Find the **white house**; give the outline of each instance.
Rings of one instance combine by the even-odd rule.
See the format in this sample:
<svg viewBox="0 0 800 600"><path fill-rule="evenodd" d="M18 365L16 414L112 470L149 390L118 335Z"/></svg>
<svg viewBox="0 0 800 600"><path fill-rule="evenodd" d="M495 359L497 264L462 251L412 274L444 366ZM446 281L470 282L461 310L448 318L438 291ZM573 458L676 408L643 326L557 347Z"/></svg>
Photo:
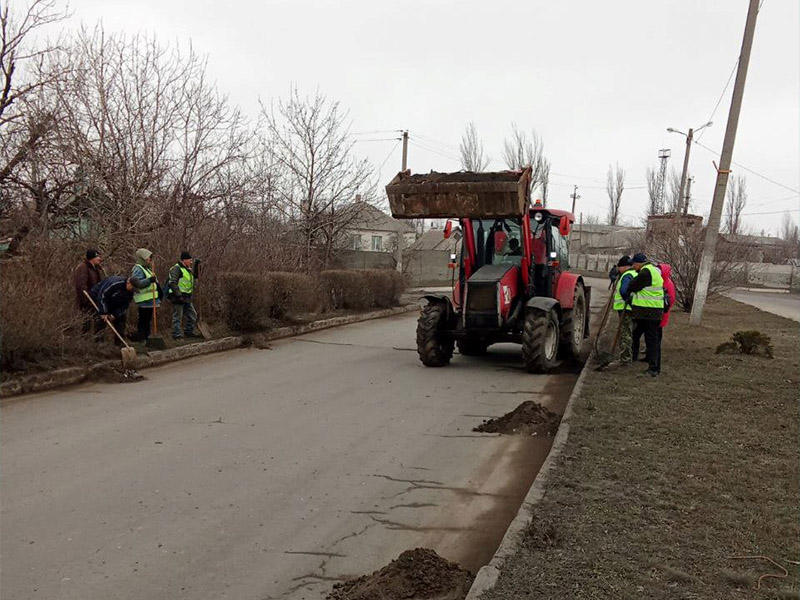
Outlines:
<svg viewBox="0 0 800 600"><path fill-rule="evenodd" d="M416 241L416 234L413 225L407 221L394 219L377 208L365 203L359 208L360 215L348 229L349 242L348 248L352 250L358 250L380 252L393 252L397 247L397 241L398 235L402 235L404 239L403 247L408 247Z"/></svg>

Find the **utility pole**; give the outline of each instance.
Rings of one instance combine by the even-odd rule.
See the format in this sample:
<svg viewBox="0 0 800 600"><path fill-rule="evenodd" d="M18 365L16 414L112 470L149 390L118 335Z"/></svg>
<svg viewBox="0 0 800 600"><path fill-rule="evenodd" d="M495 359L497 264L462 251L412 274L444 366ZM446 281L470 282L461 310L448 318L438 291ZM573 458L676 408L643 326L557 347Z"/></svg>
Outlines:
<svg viewBox="0 0 800 600"><path fill-rule="evenodd" d="M571 211L574 216L576 205L576 200L581 198L581 196L577 194L577 191L578 187L576 184L574 187L573 194L569 196L572 200L572 207Z"/></svg>
<svg viewBox="0 0 800 600"><path fill-rule="evenodd" d="M396 268L397 272L402 273L403 271L403 251L405 243L404 233L404 222L398 222L398 226L395 255ZM404 130L402 133L402 157L401 172L405 172L408 168L407 164L408 146L408 130Z"/></svg>
<svg viewBox="0 0 800 600"><path fill-rule="evenodd" d="M407 169L408 140L409 139L407 130L402 131L402 140L403 144L402 149L402 164L401 171L406 171Z"/></svg>
<svg viewBox="0 0 800 600"><path fill-rule="evenodd" d="M702 319L702 314L707 295L716 247L730 169L749 62L760 0L750 0L740 56L720 161L711 210L707 226L705 239L694 296L690 321L691 325L699 325Z"/></svg>
<svg viewBox="0 0 800 600"><path fill-rule="evenodd" d="M691 147L693 139L694 129L690 128L686 137L686 146L683 166L678 199L678 205L676 211L676 217L678 217L682 214L684 214L683 209L684 193L688 171L688 167Z"/></svg>

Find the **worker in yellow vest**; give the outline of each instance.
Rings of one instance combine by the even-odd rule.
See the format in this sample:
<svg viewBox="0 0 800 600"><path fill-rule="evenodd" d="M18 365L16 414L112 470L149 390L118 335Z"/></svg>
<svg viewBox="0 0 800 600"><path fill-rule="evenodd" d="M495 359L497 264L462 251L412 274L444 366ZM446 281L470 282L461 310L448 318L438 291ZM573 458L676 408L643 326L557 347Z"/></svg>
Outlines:
<svg viewBox="0 0 800 600"><path fill-rule="evenodd" d="M146 342L150 335L152 319L154 312L154 303L156 308L160 305L160 298L159 287L153 264L153 253L145 248L139 248L135 253L136 263L132 270L130 280L134 289L133 299L137 307L138 311L137 340L141 342Z"/></svg>
<svg viewBox="0 0 800 600"><path fill-rule="evenodd" d="M181 253L179 261L169 271L168 298L173 306L172 335L175 340L185 337L190 338L202 337L195 333L195 328L197 321L197 314L192 301L197 272L194 266L194 261L192 256L189 252L185 251ZM184 316L186 321L185 328L182 332Z"/></svg>
<svg viewBox="0 0 800 600"><path fill-rule="evenodd" d="M610 366L629 366L632 362L633 355L632 350L632 307L622 296L627 293L628 287L636 275L630 256L624 255L619 260L616 266L618 274L613 289L613 310L617 311L620 322L620 356L618 361L613 362Z"/></svg>
<svg viewBox="0 0 800 600"><path fill-rule="evenodd" d="M623 298L631 303L634 329L633 334L634 341L643 335L645 339L648 368L645 374L654 377L659 376L661 368L660 341L659 330L664 308L664 295L663 278L660 270L649 261L644 253L636 253L632 259L633 267L637 273L635 277L626 288Z"/></svg>

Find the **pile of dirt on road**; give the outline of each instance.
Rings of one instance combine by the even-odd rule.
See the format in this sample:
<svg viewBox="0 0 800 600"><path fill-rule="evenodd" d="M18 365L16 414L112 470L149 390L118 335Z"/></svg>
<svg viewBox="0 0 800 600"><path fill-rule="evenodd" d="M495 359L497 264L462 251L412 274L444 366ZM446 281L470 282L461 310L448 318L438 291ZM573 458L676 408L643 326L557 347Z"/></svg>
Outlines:
<svg viewBox="0 0 800 600"><path fill-rule="evenodd" d="M522 435L537 435L554 436L558 429L562 416L551 411L534 401L525 401L515 409L501 417L485 421L472 430L476 432Z"/></svg>
<svg viewBox="0 0 800 600"><path fill-rule="evenodd" d="M106 383L131 383L145 380L145 377L135 370L131 369L124 369L105 365L103 365L92 370L89 379Z"/></svg>
<svg viewBox="0 0 800 600"><path fill-rule="evenodd" d="M406 551L388 565L370 575L334 585L332 592L327 596L328 600L403 600L412 599L461 600L467 595L474 578L472 574L457 565L442 558L434 550L418 548L413 550Z"/></svg>

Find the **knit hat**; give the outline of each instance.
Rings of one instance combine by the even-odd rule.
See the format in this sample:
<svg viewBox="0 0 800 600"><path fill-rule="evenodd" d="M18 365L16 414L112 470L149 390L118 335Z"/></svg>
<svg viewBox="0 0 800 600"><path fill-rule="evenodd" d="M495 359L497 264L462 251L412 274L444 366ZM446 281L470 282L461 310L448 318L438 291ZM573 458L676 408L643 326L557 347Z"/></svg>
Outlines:
<svg viewBox="0 0 800 600"><path fill-rule="evenodd" d="M623 255L619 260L617 263L617 266L631 266L632 262L630 256L626 255Z"/></svg>
<svg viewBox="0 0 800 600"><path fill-rule="evenodd" d="M632 259L633 264L634 263L644 263L648 262L648 260L645 254L640 252L635 254Z"/></svg>
<svg viewBox="0 0 800 600"><path fill-rule="evenodd" d="M86 250L86 258L87 260L91 260L95 258L100 256L100 252L96 249L91 248Z"/></svg>
<svg viewBox="0 0 800 600"><path fill-rule="evenodd" d="M135 253L135 256L137 264L144 266L148 263L145 262L151 257L153 253L147 249L143 248L139 248Z"/></svg>
<svg viewBox="0 0 800 600"><path fill-rule="evenodd" d="M187 251L183 251L180 255L180 259L181 261L185 260L193 258L192 257L192 255Z"/></svg>

